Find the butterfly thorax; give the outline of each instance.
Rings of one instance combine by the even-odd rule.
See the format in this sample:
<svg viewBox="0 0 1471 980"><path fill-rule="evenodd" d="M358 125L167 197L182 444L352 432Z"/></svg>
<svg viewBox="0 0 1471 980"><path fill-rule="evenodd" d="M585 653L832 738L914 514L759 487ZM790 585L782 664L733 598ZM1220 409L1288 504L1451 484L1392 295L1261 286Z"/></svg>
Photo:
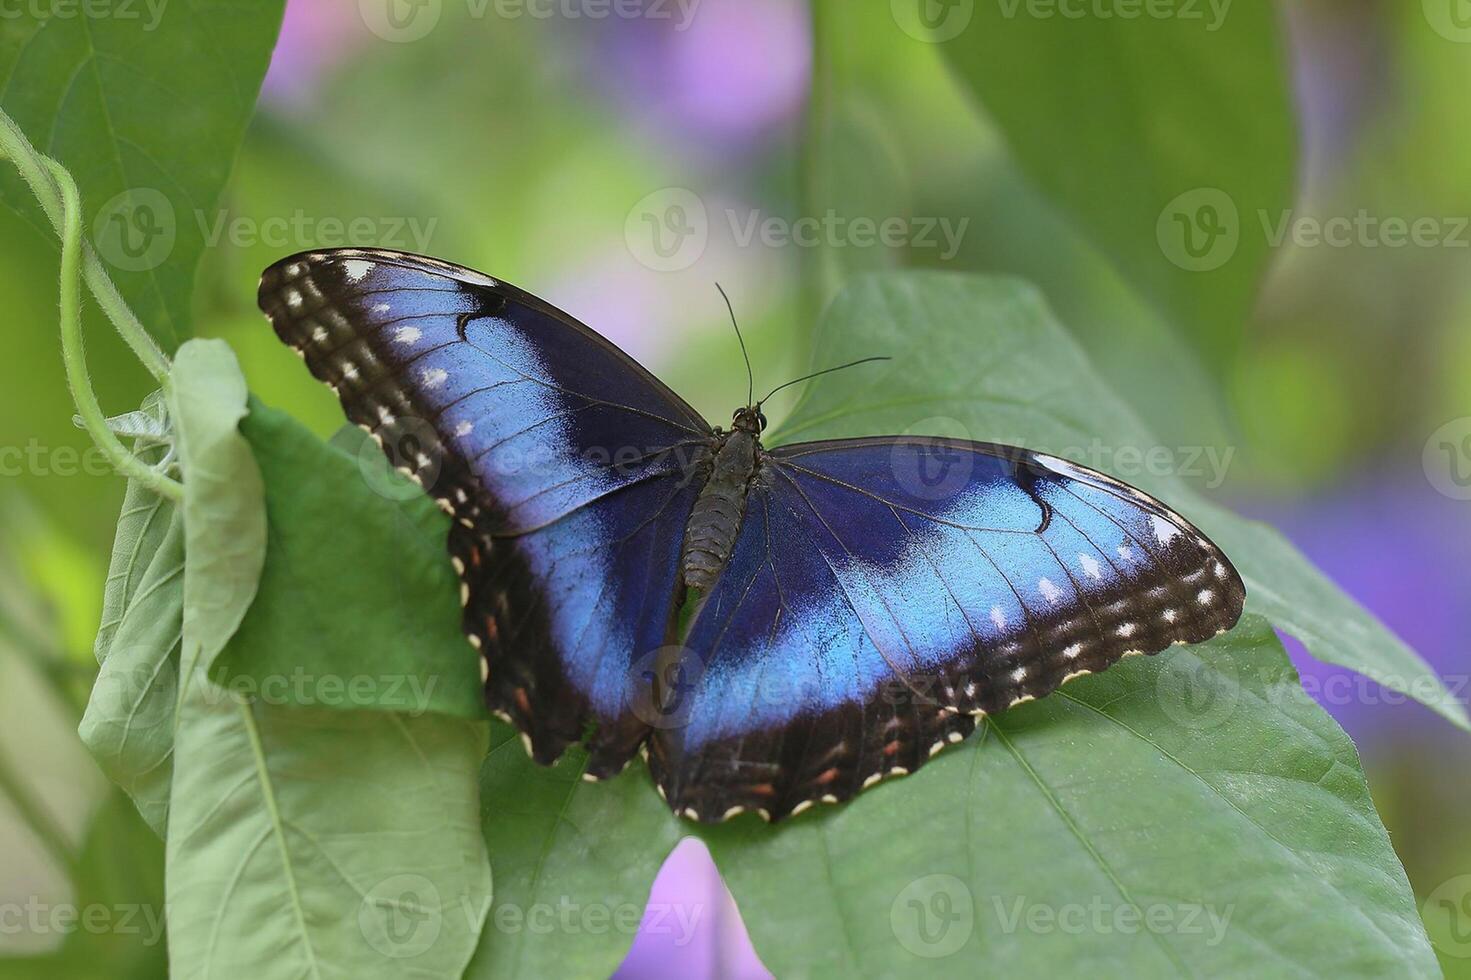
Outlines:
<svg viewBox="0 0 1471 980"><path fill-rule="evenodd" d="M727 433L719 433L710 465L709 475L696 501L687 525L682 556L683 581L687 588L708 591L729 560L744 517L749 486L757 470L761 449L757 416L744 409L736 414L733 429Z"/></svg>

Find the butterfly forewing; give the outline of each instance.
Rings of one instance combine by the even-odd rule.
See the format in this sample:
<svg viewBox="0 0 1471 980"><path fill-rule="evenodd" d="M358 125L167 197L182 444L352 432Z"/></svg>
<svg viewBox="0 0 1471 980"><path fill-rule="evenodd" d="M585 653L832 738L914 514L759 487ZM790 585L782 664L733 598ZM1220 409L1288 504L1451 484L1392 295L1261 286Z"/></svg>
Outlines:
<svg viewBox="0 0 1471 980"><path fill-rule="evenodd" d="M678 551L695 490L692 477L712 435L695 411L610 343L545 302L489 277L435 260L388 251L351 249L304 253L279 262L263 273L258 300L281 338L301 353L314 375L335 387L347 416L377 437L391 461L419 481L454 518L448 547L464 582L464 630L487 658L487 702L528 734L536 758L549 763L596 722L604 748L592 761L593 770L616 770L636 748L645 726L625 705L626 680L637 657L663 643L675 600Z"/></svg>

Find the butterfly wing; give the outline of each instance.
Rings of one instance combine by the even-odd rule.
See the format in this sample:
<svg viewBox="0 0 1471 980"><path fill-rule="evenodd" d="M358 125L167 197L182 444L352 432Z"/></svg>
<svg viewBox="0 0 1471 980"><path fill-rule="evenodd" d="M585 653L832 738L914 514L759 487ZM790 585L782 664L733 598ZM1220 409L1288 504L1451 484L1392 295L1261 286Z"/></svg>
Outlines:
<svg viewBox="0 0 1471 980"><path fill-rule="evenodd" d="M394 464L421 484L454 519L448 547L463 581L464 630L486 659L488 705L520 726L538 760L549 763L596 722L591 772L617 771L635 749L647 728L627 707L626 680L634 657L663 644L677 593L678 551L697 488L691 476L707 452L712 432L695 411L614 345L547 303L491 277L437 260L385 250L343 249L292 255L263 272L258 300L281 339L302 354L313 374L336 389L348 418L374 435Z"/></svg>
<svg viewBox="0 0 1471 980"><path fill-rule="evenodd" d="M1046 695L1073 676L1105 669L1123 656L1206 639L1236 623L1244 603L1245 587L1223 554L1186 520L1150 496L1102 474L1060 459L1009 447L939 439L881 438L801 444L766 453L731 563L690 626L681 663L669 675L671 687L681 684L678 713L651 739L650 762L672 807L697 819L716 820L737 809L763 810L774 819L817 801L842 801L889 773L911 772L942 746L969 734L976 716Z"/></svg>

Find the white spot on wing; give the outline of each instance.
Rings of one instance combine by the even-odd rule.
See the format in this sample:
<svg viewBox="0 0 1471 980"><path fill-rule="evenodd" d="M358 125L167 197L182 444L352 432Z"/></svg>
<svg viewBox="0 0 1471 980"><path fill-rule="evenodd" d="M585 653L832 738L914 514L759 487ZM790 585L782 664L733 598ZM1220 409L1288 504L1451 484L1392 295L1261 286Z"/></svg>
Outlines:
<svg viewBox="0 0 1471 980"><path fill-rule="evenodd" d="M422 332L419 328L411 326L403 326L396 330L393 338L394 342L406 345L410 345L418 341L422 336Z"/></svg>
<svg viewBox="0 0 1471 980"><path fill-rule="evenodd" d="M1161 545L1166 545L1182 533L1179 527L1157 515L1151 515L1151 524L1155 537Z"/></svg>
<svg viewBox="0 0 1471 980"><path fill-rule="evenodd" d="M1063 596L1062 591L1049 579L1044 577L1039 580L1038 585L1039 590L1048 602L1055 604L1061 600Z"/></svg>
<svg viewBox="0 0 1471 980"><path fill-rule="evenodd" d="M342 263L345 273L349 280L356 283L362 281L367 274L374 268L374 263L363 260L349 260Z"/></svg>
<svg viewBox="0 0 1471 980"><path fill-rule="evenodd" d="M441 368L426 368L421 373L421 378L422 382L426 388L435 388L443 385L448 378L448 372Z"/></svg>
<svg viewBox="0 0 1471 980"><path fill-rule="evenodd" d="M1005 615L999 606L993 606L990 612L990 617L998 630L1005 630L1007 626L1007 620Z"/></svg>
<svg viewBox="0 0 1471 980"><path fill-rule="evenodd" d="M473 423L467 419L459 423L455 430L455 435L461 437L468 435L473 429Z"/></svg>
<svg viewBox="0 0 1471 980"><path fill-rule="evenodd" d="M1080 563L1086 575L1090 578L1096 580L1101 580L1102 576L1100 566L1097 560L1088 555L1080 553L1078 556Z"/></svg>

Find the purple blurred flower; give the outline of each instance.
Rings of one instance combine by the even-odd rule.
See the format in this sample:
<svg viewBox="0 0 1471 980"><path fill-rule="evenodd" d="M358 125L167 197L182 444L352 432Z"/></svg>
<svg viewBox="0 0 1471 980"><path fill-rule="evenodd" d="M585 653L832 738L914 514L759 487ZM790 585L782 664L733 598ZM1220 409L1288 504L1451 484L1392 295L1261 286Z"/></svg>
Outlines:
<svg viewBox="0 0 1471 980"><path fill-rule="evenodd" d="M686 26L637 24L618 34L612 46L606 82L616 88L635 112L660 118L686 136L702 137L718 144L738 144L778 129L798 112L806 96L810 65L809 27L804 6L792 0L704 0L691 6L692 13Z"/></svg>
<svg viewBox="0 0 1471 980"><path fill-rule="evenodd" d="M277 105L299 105L309 100L321 75L371 37L358 17L355 3L323 3L318 0L288 0L283 23L262 88L262 100Z"/></svg>
<svg viewBox="0 0 1471 980"><path fill-rule="evenodd" d="M1263 505L1248 510L1278 527L1332 579L1416 650L1455 689L1471 669L1465 649L1471 618L1471 507L1439 495L1426 482L1364 479L1289 505ZM1385 735L1431 718L1431 714L1347 670L1312 659L1295 640L1288 638L1287 646L1307 688L1355 738Z"/></svg>
<svg viewBox="0 0 1471 980"><path fill-rule="evenodd" d="M724 886L703 843L688 837L675 848L657 876L639 933L625 961L614 975L617 980L638 980L676 976L697 980L757 980L771 976L757 957L730 894Z"/></svg>

